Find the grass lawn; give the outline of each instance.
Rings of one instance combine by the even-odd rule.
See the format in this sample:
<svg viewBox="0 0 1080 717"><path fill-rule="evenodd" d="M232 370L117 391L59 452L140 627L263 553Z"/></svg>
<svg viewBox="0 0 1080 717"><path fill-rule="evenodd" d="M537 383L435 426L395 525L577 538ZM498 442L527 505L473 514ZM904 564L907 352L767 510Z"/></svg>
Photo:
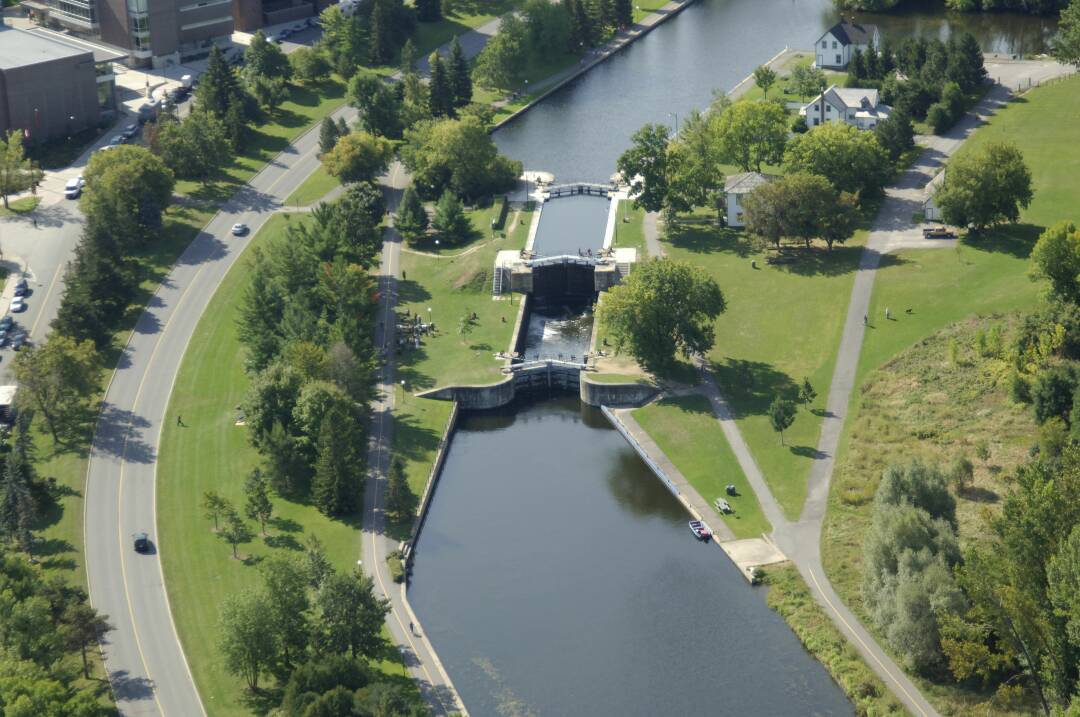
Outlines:
<svg viewBox="0 0 1080 717"><path fill-rule="evenodd" d="M497 107L493 121L498 123L537 99L541 95L549 90L551 84L544 81L574 65L579 61L580 53L564 53L559 55L539 57L531 56L522 75L522 84L514 89L523 93L518 97L510 101L510 94L513 90L483 87L478 85L474 87L473 101L484 104L493 104L498 101L507 101L505 105Z"/></svg>
<svg viewBox="0 0 1080 717"><path fill-rule="evenodd" d="M317 170L306 179L300 185L285 201L285 206L305 206L321 200L327 193L340 186L340 182L334 177L328 174L321 165Z"/></svg>
<svg viewBox="0 0 1080 717"><path fill-rule="evenodd" d="M633 412L634 417L710 506L720 497L727 499L734 509L734 513L720 516L738 538L758 537L771 531L771 527L761 511L758 501L724 435L707 398L699 395L666 398ZM735 497L726 496L725 486L729 484L735 484L739 495Z"/></svg>
<svg viewBox="0 0 1080 717"><path fill-rule="evenodd" d="M791 72L798 66L810 66L814 60L814 53L804 53L800 52L786 58L781 66L772 68L777 72L777 79L767 95L753 82L749 83L744 92L739 96L739 100L755 101L767 98L785 101L810 101L810 96L801 96L795 92L791 82ZM842 87L846 81L847 73L825 70L825 76L828 85L836 84Z"/></svg>
<svg viewBox="0 0 1080 717"><path fill-rule="evenodd" d="M255 565L265 557L299 550L310 533L319 536L336 568L352 569L360 549L359 518L332 521L310 505L274 498L275 516L267 534L239 547L244 560L233 560L229 545L213 532L211 523L202 517L201 498L205 491L214 489L238 506L243 506L243 480L260 457L250 445L245 427L235 425L237 407L247 390L248 380L243 367L243 349L237 337L237 310L251 269L245 255L227 275L214 296L215 311L204 314L186 351L167 412L184 416L184 428L170 422L164 427L158 465L158 524L163 544L174 546L163 554L163 566L176 625L198 687L209 712L214 715L248 715L252 708L245 702L242 680L227 674L217 650L217 612L223 599L259 579ZM275 216L261 230L253 245L285 232L285 217Z"/></svg>
<svg viewBox="0 0 1080 717"><path fill-rule="evenodd" d="M0 216L9 216L28 213L33 211L40 204L41 198L37 196L31 196L15 200L10 200L7 207L0 205Z"/></svg>
<svg viewBox="0 0 1080 717"><path fill-rule="evenodd" d="M406 242L410 249L448 259L459 260L485 247L489 249L494 248L490 257L493 265L495 251L505 249L515 249L521 247L505 245L504 239L508 233L513 233L522 228L522 247L526 236L531 215L523 212L518 219L524 225L514 222L514 210L509 210L501 226L499 222L502 203L500 199L492 202L490 206L466 208L466 214L473 227L472 234L463 241L449 244L434 233ZM429 202L426 206L430 214L434 212L433 203Z"/></svg>
<svg viewBox="0 0 1080 717"><path fill-rule="evenodd" d="M648 254L643 225L644 218L646 213L644 209L633 209L631 200L619 200L618 215L615 225L615 236L612 245L619 248L636 248L639 253L639 260L644 260ZM624 217L630 220L624 222Z"/></svg>
<svg viewBox="0 0 1080 717"><path fill-rule="evenodd" d="M418 59L458 36L463 34L515 9L521 4L515 0L450 0L443 4L443 18L435 23L417 23L417 29L412 38L417 50Z"/></svg>
<svg viewBox="0 0 1080 717"><path fill-rule="evenodd" d="M669 2L671 0L635 0L634 5L633 20L636 24Z"/></svg>
<svg viewBox="0 0 1080 717"><path fill-rule="evenodd" d="M789 517L796 519L804 503L807 476L816 448L824 406L854 275L866 236L861 230L852 241L829 252L822 247L799 253L794 264L767 266L764 253L756 251L741 232L708 224L686 224L669 228L664 239L668 255L704 268L719 283L729 307L716 323L717 342L709 357L715 376L731 406L741 430L775 496ZM766 416L768 406L778 394L793 395L806 376L819 394L810 405L800 406L794 425L785 432L785 445L781 445Z"/></svg>
<svg viewBox="0 0 1080 717"><path fill-rule="evenodd" d="M290 143L345 102L345 83L336 76L326 81L312 86L288 84L289 99L270 113L269 119L248 129L248 139L242 154L221 170L216 181L206 186L191 180L177 181L176 192L189 195L194 198L219 203L231 196L238 186L247 182L275 156L285 149Z"/></svg>

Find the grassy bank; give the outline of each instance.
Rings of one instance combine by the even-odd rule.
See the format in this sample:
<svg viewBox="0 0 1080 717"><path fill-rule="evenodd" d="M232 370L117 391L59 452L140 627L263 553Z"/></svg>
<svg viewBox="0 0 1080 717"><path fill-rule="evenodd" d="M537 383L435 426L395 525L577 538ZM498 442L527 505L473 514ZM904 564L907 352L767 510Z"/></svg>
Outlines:
<svg viewBox="0 0 1080 717"><path fill-rule="evenodd" d="M789 564L767 568L766 581L769 586L767 604L785 618L807 650L822 663L855 706L857 714L878 717L908 714L877 675L871 671L849 642L838 630L812 596L795 567Z"/></svg>
<svg viewBox="0 0 1080 717"><path fill-rule="evenodd" d="M710 506L718 498L726 498L734 509L734 513L722 516L715 512L739 538L759 537L764 533L770 532L771 528L724 435L707 398L699 395L669 397L634 411L634 417ZM724 490L727 484L735 484L739 495L735 497L728 496Z"/></svg>
<svg viewBox="0 0 1080 717"><path fill-rule="evenodd" d="M258 580L257 562L275 554L286 555L298 550L309 535L317 535L324 544L329 558L339 570L352 569L359 551L359 516L335 521L319 513L313 505L273 498L275 515L265 536L259 535L239 548L244 560L233 560L229 545L212 530L212 522L202 517L201 501L204 492L213 489L240 507L243 503L243 481L260 458L248 441L246 428L236 425L236 408L247 391L248 379L243 366L244 352L237 335L238 307L250 274L247 250L223 281L213 298L214 311L204 314L184 355L167 413L184 416L184 427L168 421L162 431L157 480L158 526L162 543L174 547L162 555L170 602L180 638L204 703L212 715L248 715L253 709L239 678L229 675L217 650L217 613L223 598ZM251 245L283 234L289 222L277 215L266 224ZM387 668L405 675L400 664Z"/></svg>
<svg viewBox="0 0 1080 717"><path fill-rule="evenodd" d="M299 185L295 191L290 194L285 201L285 205L295 207L305 206L319 201L328 193L339 186L340 182L334 177L328 174L324 168L321 166Z"/></svg>
<svg viewBox="0 0 1080 717"><path fill-rule="evenodd" d="M7 208L0 204L0 216L13 216L27 214L35 210L40 203L41 198L37 196L31 196L18 199L9 200Z"/></svg>

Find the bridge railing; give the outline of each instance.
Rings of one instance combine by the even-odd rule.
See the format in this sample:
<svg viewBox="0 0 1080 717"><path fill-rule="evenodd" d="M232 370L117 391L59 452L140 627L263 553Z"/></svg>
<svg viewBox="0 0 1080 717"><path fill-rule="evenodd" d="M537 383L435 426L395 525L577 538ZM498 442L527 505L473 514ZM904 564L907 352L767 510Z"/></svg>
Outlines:
<svg viewBox="0 0 1080 717"><path fill-rule="evenodd" d="M583 356L583 361L552 359L546 359L526 361L512 365L503 372L517 373L541 369L552 368L574 370L584 370L587 366Z"/></svg>
<svg viewBox="0 0 1080 717"><path fill-rule="evenodd" d="M577 183L571 184L556 185L549 187L545 190L545 199L551 199L565 196L580 195L589 195L606 197L616 190L615 185L609 185L589 183Z"/></svg>
<svg viewBox="0 0 1080 717"><path fill-rule="evenodd" d="M524 264L531 268L567 264L575 264L585 266L596 266L605 263L605 260L599 257L595 257L564 254L566 255L547 256L535 259L524 260Z"/></svg>

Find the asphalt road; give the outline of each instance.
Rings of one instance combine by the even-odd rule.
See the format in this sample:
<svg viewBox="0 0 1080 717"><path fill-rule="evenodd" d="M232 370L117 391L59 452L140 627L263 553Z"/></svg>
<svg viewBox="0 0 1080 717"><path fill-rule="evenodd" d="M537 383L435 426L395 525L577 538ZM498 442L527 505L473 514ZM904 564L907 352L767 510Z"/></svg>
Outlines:
<svg viewBox="0 0 1080 717"><path fill-rule="evenodd" d="M115 627L102 651L121 715L202 715L204 711L173 625L164 583L159 552L170 548L158 544L155 514L156 453L163 421L176 419L166 415L169 398L184 351L217 286L254 235L290 193L320 165L317 157L318 131L315 127L268 164L249 184L223 206L183 253L140 316L110 383L98 419L88 466L84 523L87 573L92 603ZM133 552L131 535L137 532L149 533L152 549L144 555ZM230 227L239 221L248 224L252 231L244 237L232 237ZM351 120L354 112L346 107L334 114Z"/></svg>

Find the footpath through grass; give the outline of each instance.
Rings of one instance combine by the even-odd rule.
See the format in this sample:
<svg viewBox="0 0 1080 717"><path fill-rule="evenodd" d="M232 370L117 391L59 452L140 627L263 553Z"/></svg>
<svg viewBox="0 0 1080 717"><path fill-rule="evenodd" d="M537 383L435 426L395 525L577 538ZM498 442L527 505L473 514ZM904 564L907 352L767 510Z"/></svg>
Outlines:
<svg viewBox="0 0 1080 717"><path fill-rule="evenodd" d="M760 537L764 533L771 532L771 527L761 511L760 505L724 435L707 398L698 394L667 398L634 411L633 416L711 507L717 498L726 498L734 509L734 513L722 516L718 514L738 538ZM735 484L738 493L737 497L728 496L724 490L727 484Z"/></svg>
<svg viewBox="0 0 1080 717"><path fill-rule="evenodd" d="M316 534L324 544L329 558L339 570L352 569L360 550L360 516L337 521L320 514L313 505L273 497L275 516L263 537L256 528L254 540L239 547L243 560L233 560L230 546L212 530L212 522L204 518L200 500L206 491L215 490L238 507L244 505L243 481L260 458L248 440L247 428L236 425L237 409L250 383L243 367L244 350L237 337L238 307L250 275L250 247L226 276L213 298L214 310L203 314L181 365L166 415L182 415L185 426L165 422L157 467L158 523L162 544L171 547L162 554L168 592L177 629L204 704L212 715L249 715L253 709L240 678L228 674L218 651L218 610L224 598L259 580L257 563L268 556L298 552L309 535ZM305 219L279 215L270 219L251 245L282 235L288 225ZM402 666L391 661L383 666L393 674L406 674Z"/></svg>

